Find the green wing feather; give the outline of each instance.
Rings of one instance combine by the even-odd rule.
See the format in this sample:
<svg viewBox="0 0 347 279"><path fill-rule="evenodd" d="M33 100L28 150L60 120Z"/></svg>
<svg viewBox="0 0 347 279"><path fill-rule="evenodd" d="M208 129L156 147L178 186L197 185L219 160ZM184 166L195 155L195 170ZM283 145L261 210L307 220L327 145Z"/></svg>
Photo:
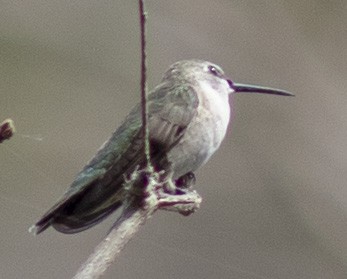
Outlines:
<svg viewBox="0 0 347 279"><path fill-rule="evenodd" d="M75 180L62 197L30 230L37 235L51 225L63 233L75 233L86 229L96 224L121 205L123 198L123 188L124 176L133 172L137 166L143 166L144 162L142 131L141 107L139 103L130 113L123 123L77 176ZM152 151L151 160L154 165L160 165L167 151L177 143L184 133L192 119L196 115L198 104L198 98L193 88L188 86L176 86L169 83L162 83L148 96L149 130Z"/></svg>

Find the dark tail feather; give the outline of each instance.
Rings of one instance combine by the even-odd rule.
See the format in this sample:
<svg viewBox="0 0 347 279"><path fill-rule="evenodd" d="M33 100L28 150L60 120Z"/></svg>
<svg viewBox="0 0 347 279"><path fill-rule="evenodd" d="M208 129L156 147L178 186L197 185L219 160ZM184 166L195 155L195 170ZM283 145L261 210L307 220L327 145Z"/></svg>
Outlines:
<svg viewBox="0 0 347 279"><path fill-rule="evenodd" d="M106 218L109 215L119 208L122 204L122 202L118 201L111 206L107 208L102 212L98 211L93 214L91 213L87 214L75 215L62 215L56 216L48 226L52 224L53 228L62 233L69 234L79 233L80 232L88 229L96 225Z"/></svg>
<svg viewBox="0 0 347 279"><path fill-rule="evenodd" d="M73 215L69 215L57 214L58 209L49 212L44 216L36 223L29 228L29 232L35 235L37 235L46 230L48 227L53 226L53 228L62 233L69 234L77 233L83 231L92 227L100 222L117 209L123 204L120 201L115 203L100 214L100 211L95 214L88 214L83 216Z"/></svg>
<svg viewBox="0 0 347 279"><path fill-rule="evenodd" d="M62 196L64 197L60 200L50 209L33 225L29 228L29 232L35 235L39 234L48 228L53 223L55 218L60 211L69 203L74 201L74 199L70 198L71 199L67 199L68 196Z"/></svg>
<svg viewBox="0 0 347 279"><path fill-rule="evenodd" d="M52 225L57 231L68 234L75 233L85 230L95 225L121 206L123 198L124 198L122 189L123 177L121 177L115 184L110 175L94 181L86 180L82 182L87 185L77 184L68 190L61 199L38 220L28 231L36 235L42 232Z"/></svg>

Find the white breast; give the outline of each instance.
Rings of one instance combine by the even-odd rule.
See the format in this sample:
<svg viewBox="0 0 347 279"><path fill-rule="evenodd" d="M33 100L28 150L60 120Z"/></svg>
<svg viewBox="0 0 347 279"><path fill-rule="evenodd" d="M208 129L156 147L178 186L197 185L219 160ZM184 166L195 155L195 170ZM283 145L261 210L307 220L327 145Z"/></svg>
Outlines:
<svg viewBox="0 0 347 279"><path fill-rule="evenodd" d="M230 117L229 93L227 91L223 92L224 91L220 92L213 88L210 83L204 81L200 81L200 92L198 92L199 96L199 109L198 111L205 119L207 125L212 124L212 131L214 135L214 141L213 145L217 145L214 147L218 148L221 142L224 138L226 133ZM210 122L204 117L210 117L212 123L208 123Z"/></svg>
<svg viewBox="0 0 347 279"><path fill-rule="evenodd" d="M207 162L220 145L226 133L230 115L230 108L228 100L228 92L218 92L206 83L201 83L199 87L194 89L197 91L199 102L199 106L197 110L197 114L189 125L182 138L178 144L172 148L168 154L169 161L173 164L174 174L174 178L177 178L190 171L194 171Z"/></svg>

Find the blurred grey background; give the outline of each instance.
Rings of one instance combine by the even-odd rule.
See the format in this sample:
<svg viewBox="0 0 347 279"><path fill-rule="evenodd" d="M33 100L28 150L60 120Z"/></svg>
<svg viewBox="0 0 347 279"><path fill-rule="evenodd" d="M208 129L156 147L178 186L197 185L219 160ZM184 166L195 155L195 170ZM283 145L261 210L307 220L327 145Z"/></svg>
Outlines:
<svg viewBox="0 0 347 279"><path fill-rule="evenodd" d="M234 81L284 88L295 93L295 98L260 95L237 95L235 99L236 118L221 148L208 164L197 172L197 189L204 199L201 210L187 218L172 213L158 212L126 247L120 258L107 272L104 278L311 278L347 278L347 91L347 1L300 0L236 1L218 0L172 1L148 0L148 86L153 89L170 63L181 59L198 58L212 61L222 66ZM42 1L0 0L0 121L8 117L14 119L18 132L15 137L0 145L0 222L0 278L71 278L80 265L104 237L116 216L92 229L76 235L62 235L51 229L36 238L27 232L28 227L56 201L69 185L76 174L122 121L130 109L139 99L139 30L137 1Z"/></svg>

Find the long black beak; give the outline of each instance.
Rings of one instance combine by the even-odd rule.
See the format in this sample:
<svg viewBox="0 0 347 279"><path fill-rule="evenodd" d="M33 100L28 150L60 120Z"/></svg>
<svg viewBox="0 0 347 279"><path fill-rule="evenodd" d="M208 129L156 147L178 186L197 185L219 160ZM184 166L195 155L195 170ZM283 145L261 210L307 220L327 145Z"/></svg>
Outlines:
<svg viewBox="0 0 347 279"><path fill-rule="evenodd" d="M234 89L235 93L257 93L270 94L286 96L295 96L295 95L287 91L280 89L278 89L266 87L261 86L244 84L236 83L232 83L231 86Z"/></svg>

